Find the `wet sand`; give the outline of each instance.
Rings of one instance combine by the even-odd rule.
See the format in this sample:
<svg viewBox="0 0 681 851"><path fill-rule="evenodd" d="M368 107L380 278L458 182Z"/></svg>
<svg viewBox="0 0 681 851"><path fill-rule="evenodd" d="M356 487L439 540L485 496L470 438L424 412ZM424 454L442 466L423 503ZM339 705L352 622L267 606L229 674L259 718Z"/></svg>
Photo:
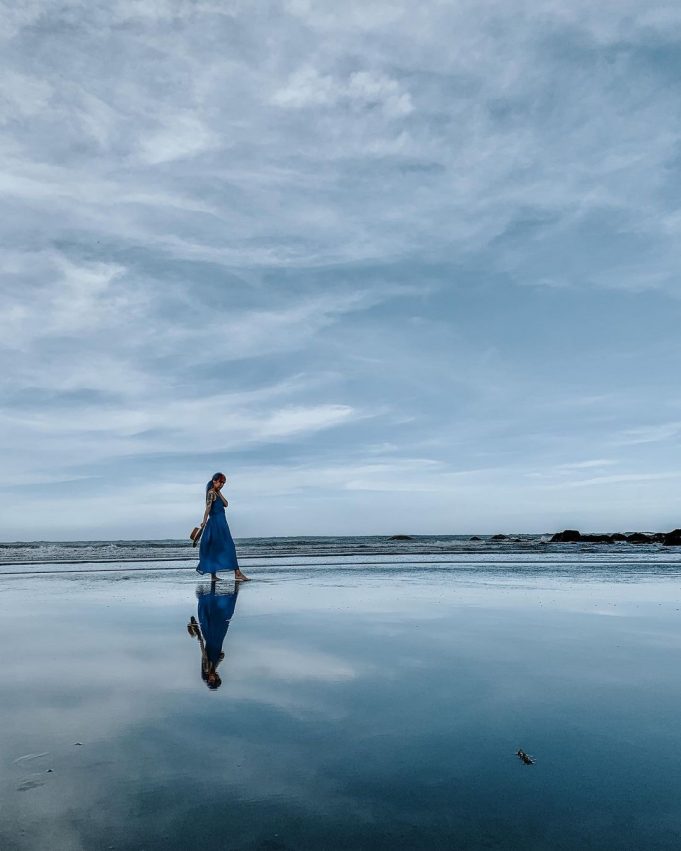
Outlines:
<svg viewBox="0 0 681 851"><path fill-rule="evenodd" d="M498 566L491 570L472 565L460 570L384 566L374 571L329 567L324 570L252 569L255 581L242 587L224 642L220 689L209 691L201 677L201 649L185 625L197 611L197 576L190 571L121 571L0 577L0 758L0 847L4 849L201 849L588 848L676 848L681 840L681 723L681 582L676 565L631 570ZM537 759L525 766L514 754L520 748Z"/></svg>

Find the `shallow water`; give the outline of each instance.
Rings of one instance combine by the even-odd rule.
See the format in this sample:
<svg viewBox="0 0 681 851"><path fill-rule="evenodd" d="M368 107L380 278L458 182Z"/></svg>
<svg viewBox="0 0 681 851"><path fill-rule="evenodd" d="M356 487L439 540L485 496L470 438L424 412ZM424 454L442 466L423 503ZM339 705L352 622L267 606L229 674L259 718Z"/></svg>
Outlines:
<svg viewBox="0 0 681 851"><path fill-rule="evenodd" d="M226 849L677 848L681 839L681 726L677 718L681 695L681 579L678 561L617 565L610 558L590 565L571 555L571 562L524 559L433 565L382 562L379 567L262 565L251 570L255 580L241 589L223 647L220 689L209 691L202 679L200 647L185 626L197 614L197 580L190 570L145 570L143 564L117 571L0 577L0 760L0 847L4 849ZM519 747L537 758L526 767L513 755Z"/></svg>

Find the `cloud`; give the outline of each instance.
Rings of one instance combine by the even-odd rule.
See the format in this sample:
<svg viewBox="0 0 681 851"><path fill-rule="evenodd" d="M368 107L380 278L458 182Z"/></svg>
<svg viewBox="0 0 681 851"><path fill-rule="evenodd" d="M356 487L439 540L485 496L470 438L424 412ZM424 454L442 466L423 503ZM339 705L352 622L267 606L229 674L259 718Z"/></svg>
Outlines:
<svg viewBox="0 0 681 851"><path fill-rule="evenodd" d="M576 470L595 468L600 468L606 466L610 466L619 463L612 459L591 459L587 460L567 463L560 465L558 469L562 471L569 472Z"/></svg>
<svg viewBox="0 0 681 851"><path fill-rule="evenodd" d="M681 420L654 424L622 430L614 439L614 443L618 445L633 445L664 442L670 441L681 435Z"/></svg>
<svg viewBox="0 0 681 851"><path fill-rule="evenodd" d="M679 4L526 2L308 2L93 2L32 0L7 10L0 24L0 123L3 296L0 335L1 444L8 451L7 481L15 483L16 516L2 534L15 535L26 506L21 484L33 474L64 483L101 478L153 520L139 481L153 474L167 485L168 512L180 512L175 486L188 486L225 458L272 492L283 492L287 470L303 509L250 500L254 531L304 522L323 529L342 514L350 522L406 523L418 515L433 525L495 512L500 522L581 510L554 493L551 514L544 486L605 465L616 446L620 475L661 475L676 458L679 407L670 391L678 371L678 111L674 70L681 34ZM635 480L602 484L592 510L637 510ZM59 517L70 530L98 523L81 496L69 493ZM654 510L665 517L670 498L661 478ZM116 534L126 534L131 519L122 508Z"/></svg>
<svg viewBox="0 0 681 851"><path fill-rule="evenodd" d="M53 91L51 84L47 81L36 77L7 70L0 79L0 122L5 123L9 121L12 114L25 118L36 115L46 108Z"/></svg>
<svg viewBox="0 0 681 851"><path fill-rule="evenodd" d="M627 473L615 475L591 477L587 479L576 480L562 484L561 487L584 487L588 486L633 483L646 483L669 479L678 479L681 475L680 473Z"/></svg>
<svg viewBox="0 0 681 851"><path fill-rule="evenodd" d="M65 469L82 471L118 458L142 458L162 453L181 454L201 435L199 448L200 453L221 456L253 447L311 437L319 432L362 420L372 414L344 405L306 405L275 407L264 393L259 404L249 403L246 397L234 394L135 407L121 408L112 404L80 404L52 410L48 413L6 414L1 420L6 437L16 448L35 446L32 457L22 457L18 465L11 463L7 465L5 484L26 481L27 477L42 476L42 470L49 469L51 459L63 457L71 462ZM73 411L77 406L78 416L74 418ZM71 478L65 472L61 478Z"/></svg>
<svg viewBox="0 0 681 851"><path fill-rule="evenodd" d="M357 71L352 73L344 80L335 79L329 75L321 75L317 69L308 66L300 69L293 74L285 87L276 91L273 97L273 103L283 108L299 108L321 106L330 107L345 106L351 109L380 109L387 118L396 118L408 115L414 110L409 93L402 91L398 82L382 74L369 71Z"/></svg>
<svg viewBox="0 0 681 851"><path fill-rule="evenodd" d="M167 118L160 129L144 138L140 144L140 155L143 162L151 165L155 165L193 156L221 146L221 141L218 136L210 131L196 116L189 114L179 114Z"/></svg>

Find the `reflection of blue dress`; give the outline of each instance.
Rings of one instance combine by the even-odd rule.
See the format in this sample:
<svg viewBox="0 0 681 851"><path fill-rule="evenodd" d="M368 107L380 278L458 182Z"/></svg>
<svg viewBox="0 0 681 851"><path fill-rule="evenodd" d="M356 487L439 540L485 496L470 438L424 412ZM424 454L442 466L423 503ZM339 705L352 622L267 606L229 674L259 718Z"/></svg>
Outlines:
<svg viewBox="0 0 681 851"><path fill-rule="evenodd" d="M216 572L222 570L239 570L235 546L227 522L225 514L225 507L218 496L212 503L208 519L200 540L198 572L203 574Z"/></svg>
<svg viewBox="0 0 681 851"><path fill-rule="evenodd" d="M213 592L206 594L201 594L198 599L198 617L205 644L205 651L209 661L215 665L219 663L223 643L229 624L230 620L234 613L237 596L237 592L230 594L217 594Z"/></svg>

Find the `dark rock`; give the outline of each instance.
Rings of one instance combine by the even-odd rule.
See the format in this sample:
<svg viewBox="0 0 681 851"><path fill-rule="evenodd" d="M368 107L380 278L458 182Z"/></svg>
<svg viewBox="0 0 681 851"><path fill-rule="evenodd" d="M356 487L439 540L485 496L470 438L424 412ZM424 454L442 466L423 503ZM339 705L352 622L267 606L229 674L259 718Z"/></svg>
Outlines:
<svg viewBox="0 0 681 851"><path fill-rule="evenodd" d="M649 536L642 533L634 533L627 536L627 542L634 544L643 544L652 543L652 538Z"/></svg>
<svg viewBox="0 0 681 851"><path fill-rule="evenodd" d="M567 529L562 532L557 533L552 536L551 542L578 542L583 539L579 531Z"/></svg>
<svg viewBox="0 0 681 851"><path fill-rule="evenodd" d="M681 529L676 529L671 532L665 535L663 542L665 546L681 546Z"/></svg>
<svg viewBox="0 0 681 851"><path fill-rule="evenodd" d="M412 536L401 534L397 534L399 535L394 535L389 538L389 540L395 540L402 541L413 540Z"/></svg>
<svg viewBox="0 0 681 851"><path fill-rule="evenodd" d="M613 543L613 539L611 535L605 534L589 534L580 536L582 542L611 544Z"/></svg>
<svg viewBox="0 0 681 851"><path fill-rule="evenodd" d="M492 536L491 535L491 540L495 541L508 540L508 536L503 534L496 534Z"/></svg>
<svg viewBox="0 0 681 851"><path fill-rule="evenodd" d="M664 543L668 545L681 545L681 529L667 534L659 533L649 535L638 532L627 535L621 533L603 534L582 534L576 530L567 529L553 535L550 541L563 543L572 542L595 543L609 544L617 542L626 542L634 544ZM673 542L667 544L668 540Z"/></svg>
<svg viewBox="0 0 681 851"><path fill-rule="evenodd" d="M469 541L479 541L483 540L479 537L477 536L471 536L473 537L469 538Z"/></svg>

